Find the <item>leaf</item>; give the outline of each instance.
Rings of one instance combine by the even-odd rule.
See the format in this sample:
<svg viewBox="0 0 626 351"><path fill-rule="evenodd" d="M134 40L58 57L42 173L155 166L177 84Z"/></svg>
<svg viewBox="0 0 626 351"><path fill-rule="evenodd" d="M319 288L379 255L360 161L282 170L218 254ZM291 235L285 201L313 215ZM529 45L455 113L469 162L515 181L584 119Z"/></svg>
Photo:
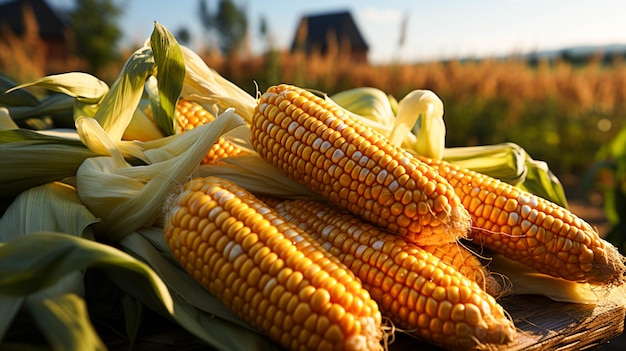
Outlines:
<svg viewBox="0 0 626 351"><path fill-rule="evenodd" d="M39 99L33 94L27 90L21 89L10 92L8 90L16 86L18 84L13 81L4 75L0 74L0 106L37 106L39 103Z"/></svg>
<svg viewBox="0 0 626 351"><path fill-rule="evenodd" d="M53 182L40 186L34 187L21 193L10 205L0 220L0 242L6 242L17 237L33 232L47 231L68 233L72 235L91 238L92 234L88 227L99 221L81 202L72 186L58 182Z"/></svg>
<svg viewBox="0 0 626 351"><path fill-rule="evenodd" d="M144 305L137 300L133 298L129 295L124 295L122 299L122 304L124 312L126 332L130 342L129 349L132 349L137 337L139 329L140 329L143 315L143 309Z"/></svg>
<svg viewBox="0 0 626 351"><path fill-rule="evenodd" d="M503 181L513 185L521 184L524 180L528 171L526 163L526 152L519 145L512 143L501 143L492 145L465 147L446 148L444 151L443 159L459 166Z"/></svg>
<svg viewBox="0 0 626 351"><path fill-rule="evenodd" d="M6 130L19 129L19 127L14 121L8 109L4 107L0 107L0 130Z"/></svg>
<svg viewBox="0 0 626 351"><path fill-rule="evenodd" d="M114 141L119 141L130 122L142 96L145 82L148 77L154 72L155 66L151 48L143 47L134 52L126 62L122 70L111 87L109 91L102 100L99 108L93 116Z"/></svg>
<svg viewBox="0 0 626 351"><path fill-rule="evenodd" d="M73 119L73 111L75 99L69 96L61 94L51 94L41 99L40 104L33 106L23 106L9 107L9 110L14 120L18 121L30 118L39 118L54 115L56 119L61 115L68 115Z"/></svg>
<svg viewBox="0 0 626 351"><path fill-rule="evenodd" d="M85 147L80 141L41 134L36 132L22 129L0 131L0 173L0 199L11 199L26 189L75 175L80 165L86 158L97 156Z"/></svg>
<svg viewBox="0 0 626 351"><path fill-rule="evenodd" d="M0 289L4 295L13 296L25 295L53 285L67 274L79 270L83 270L88 267L96 267L114 272L119 271L134 275L136 284L147 284L167 311L172 311L173 307L172 299L166 286L155 272L146 265L129 255L111 246L66 234L49 232L40 232L18 237L0 245Z"/></svg>
<svg viewBox="0 0 626 351"><path fill-rule="evenodd" d="M135 140L145 142L151 140L159 139L165 137L161 130L150 117L146 114L145 109L150 108L150 102L146 99L141 99L138 107L134 112L133 117L129 125L126 129L122 138L125 140Z"/></svg>
<svg viewBox="0 0 626 351"><path fill-rule="evenodd" d="M153 103L152 108L155 120L157 124L166 135L172 135L176 133L176 125L175 110L182 88L185 75L185 65L182 52L178 44L175 39L169 31L156 21L150 40L157 69L156 75L158 87L158 94L159 98L158 103Z"/></svg>
<svg viewBox="0 0 626 351"><path fill-rule="evenodd" d="M248 123L252 123L252 118L257 102L255 98L245 91L233 83L219 75L216 71L208 67L199 55L187 47L181 46L184 57L186 72L182 95L193 100L196 99L210 105L215 105L219 108L219 112L223 111L229 108L234 108L236 114L240 116Z"/></svg>
<svg viewBox="0 0 626 351"><path fill-rule="evenodd" d="M403 145L408 148L415 150L418 154L427 157L437 159L441 159L445 148L445 140L446 130L443 118L444 110L443 103L436 94L429 90L414 90L400 100L394 125L389 138L392 143L396 145ZM407 137L411 137L412 133L416 138L415 142L406 141Z"/></svg>
<svg viewBox="0 0 626 351"><path fill-rule="evenodd" d="M176 186L182 184L190 177L219 136L236 127L243 125L243 121L230 109L211 122L185 133L172 137L168 141L182 139L190 142L190 147L178 149L179 155L170 158L166 150L164 155L159 155L159 150L155 150L157 162L146 165L134 166L120 164L110 157L99 157L86 159L78 170L76 175L77 189L82 202L97 216L103 219L102 239L113 243L143 226L150 226L156 219L166 198L172 194Z"/></svg>
<svg viewBox="0 0 626 351"><path fill-rule="evenodd" d="M319 196L314 193L308 188L290 179L272 165L265 161L256 153L252 153L245 155L230 157L223 159L221 163L215 164L204 164L199 167L199 174L201 177L214 176L226 179L240 186L254 194L287 198L310 198L319 199Z"/></svg>
<svg viewBox="0 0 626 351"><path fill-rule="evenodd" d="M192 334L219 350L227 351L232 350L250 351L255 350L279 350L278 346L259 332L216 299L179 266L172 257L163 238L163 231L159 228L143 228L121 240L120 244L124 249L142 259L154 269L162 278L172 292L175 308L171 317Z"/></svg>
<svg viewBox="0 0 626 351"><path fill-rule="evenodd" d="M24 299L24 297L20 296L7 296L3 294L0 294L0 311L3 311L0 314L0 345L11 324L21 307Z"/></svg>
<svg viewBox="0 0 626 351"><path fill-rule="evenodd" d="M106 132L98 123L95 119L87 117L79 117L76 121L77 132L81 142L96 154L110 156L114 166L119 167L129 166L124 157L120 149L116 144L109 136Z"/></svg>
<svg viewBox="0 0 626 351"><path fill-rule="evenodd" d="M63 294L52 297L48 297L29 302L28 307L36 322L39 328L43 333L50 344L53 350L62 351L106 350L106 347L91 324L85 302L80 296L73 294Z"/></svg>
<svg viewBox="0 0 626 351"><path fill-rule="evenodd" d="M568 208L568 202L563 187L559 180L550 170L547 164L543 161L533 160L530 156L526 156L526 166L528 170L524 182L518 186L531 193L548 200L564 208Z"/></svg>
<svg viewBox="0 0 626 351"><path fill-rule="evenodd" d="M394 124L395 114L393 110L389 99L386 93L379 89L370 87L359 87L342 91L331 96L325 96L326 100L330 100L355 114L367 119L369 119L381 124L390 126Z"/></svg>
<svg viewBox="0 0 626 351"><path fill-rule="evenodd" d="M108 91L108 86L104 82L89 74L81 72L70 72L43 77L34 81L22 84L8 90L7 93L27 87L39 87L58 92L87 101L96 102L102 98Z"/></svg>

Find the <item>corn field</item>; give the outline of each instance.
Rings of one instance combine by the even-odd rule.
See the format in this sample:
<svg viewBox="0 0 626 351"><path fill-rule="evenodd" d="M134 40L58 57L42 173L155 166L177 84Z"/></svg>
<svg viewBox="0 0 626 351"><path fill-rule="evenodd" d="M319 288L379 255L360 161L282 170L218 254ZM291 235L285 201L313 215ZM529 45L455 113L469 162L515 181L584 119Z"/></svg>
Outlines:
<svg viewBox="0 0 626 351"><path fill-rule="evenodd" d="M261 89L273 83L288 82L332 93L358 86L370 86L378 88L398 98L413 89L428 89L436 93L444 102L447 131L447 146L483 145L509 141L520 144L535 158L547 161L557 173L580 172L588 167L599 147L614 137L623 125L622 116L626 110L626 65L620 62L608 67L592 60L583 66L575 66L566 62L542 62L533 66L522 60L486 60L467 62L456 61L395 65L356 65L345 60L329 57L307 57L283 53L267 59L257 58L249 62L216 59L206 56L207 62L239 85L254 93L254 81Z"/></svg>
<svg viewBox="0 0 626 351"><path fill-rule="evenodd" d="M614 137L624 124L622 116L626 111L626 64L618 60L608 67L593 57L584 65L574 65L564 61L540 62L533 66L520 59L433 62L429 63L376 65L350 63L349 56L337 50L324 56L305 56L301 54L275 51L259 57L223 57L208 50L198 52L208 65L252 94L273 84L285 82L326 92L330 94L355 87L369 86L378 88L397 98L414 89L428 89L436 93L444 102L447 131L446 143L449 147L513 142L522 146L533 158L546 161L557 175L582 172L592 163L599 148ZM38 39L29 37L22 41L12 40L0 49L0 71L19 83L47 74L59 73L59 67L46 67L36 44ZM110 82L123 63L95 74L104 81ZM84 65L77 59L71 59L63 69L69 71L82 69Z"/></svg>

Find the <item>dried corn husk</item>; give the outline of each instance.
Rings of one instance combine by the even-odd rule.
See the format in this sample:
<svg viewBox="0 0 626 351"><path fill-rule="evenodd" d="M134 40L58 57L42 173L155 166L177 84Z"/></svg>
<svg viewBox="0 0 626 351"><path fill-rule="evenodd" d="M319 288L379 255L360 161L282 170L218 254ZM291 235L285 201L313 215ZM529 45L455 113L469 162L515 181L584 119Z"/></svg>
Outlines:
<svg viewBox="0 0 626 351"><path fill-rule="evenodd" d="M171 137L169 141L186 141L191 143L190 148L176 147L177 154L172 155L166 144L160 149L152 149L153 154L151 160L158 160L147 165L132 166L125 161L119 148L97 124L86 118L79 133L89 147L101 151L108 151L109 156L95 157L85 160L76 173L77 188L80 199L95 215L102 219L102 225L99 229L103 240L116 241L139 228L152 225L159 216L161 206L178 185L183 184L196 170L203 157L222 134L244 123L231 109L227 111L211 122L186 133Z"/></svg>

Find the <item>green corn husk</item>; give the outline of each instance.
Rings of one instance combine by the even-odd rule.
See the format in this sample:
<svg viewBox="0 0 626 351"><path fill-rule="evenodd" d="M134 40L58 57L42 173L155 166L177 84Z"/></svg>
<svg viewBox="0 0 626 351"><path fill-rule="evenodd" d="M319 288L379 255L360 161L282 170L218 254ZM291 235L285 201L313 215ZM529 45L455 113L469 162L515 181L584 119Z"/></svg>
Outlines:
<svg viewBox="0 0 626 351"><path fill-rule="evenodd" d="M156 74L158 90L158 104L155 100L151 105L155 120L157 124L166 135L171 135L175 134L176 126L176 120L173 118L178 99L182 90L185 73L185 64L183 58L183 54L172 34L161 25L155 22L155 27L150 39L150 44L153 49L155 62L158 68Z"/></svg>
<svg viewBox="0 0 626 351"><path fill-rule="evenodd" d="M421 155L436 159L441 159L445 148L445 141L446 129L443 117L444 112L443 103L433 91L425 90L414 90L399 101L393 130L389 138L393 143L398 144Z"/></svg>
<svg viewBox="0 0 626 351"><path fill-rule="evenodd" d="M88 267L97 267L117 276L124 276L134 281L135 287L153 295L154 299L160 302L165 310L173 311L173 303L169 292L159 277L147 266L126 253L107 245L66 234L47 232L38 232L18 237L0 245L0 289L3 293L1 298L19 298L25 295L36 293L56 284L69 274L83 270ZM98 344L88 319L77 296L70 293L61 294L45 294L45 297L34 299L32 304L28 303L28 308L33 309L38 313L54 313L55 305L71 306L74 311L67 310L54 318L58 323L41 325L45 328L44 334L53 339L62 336L62 340L49 340L55 350L64 350L73 345L77 345L90 340Z"/></svg>
<svg viewBox="0 0 626 351"><path fill-rule="evenodd" d="M161 207L169 195L173 193L176 186L184 183L196 170L202 159L218 138L227 131L244 124L230 109L210 123L194 129L186 133L171 137L167 140L187 141L192 143L189 148L176 147L177 154L172 156L166 145L161 149L153 149L153 158L160 161L145 165L132 166L125 161L116 145L96 123L87 123L80 133L89 138L84 140L91 147L100 150L106 149L111 156L89 158L82 163L76 174L77 188L81 201L95 214L104 220L99 230L102 240L114 242L143 226L150 226L159 217ZM92 122L87 119L83 122Z"/></svg>
<svg viewBox="0 0 626 351"><path fill-rule="evenodd" d="M172 305L157 276L141 263L116 249L109 246L93 242L92 226L99 221L80 202L73 185L57 182L53 182L24 191L12 202L0 220L0 306L3 312L0 316L0 348L29 347L20 343L3 344L2 339L21 310L28 311L29 315L37 316L34 321L53 350L106 350L104 345L91 324L84 300L83 274L86 267L100 266L112 271L112 274L131 275L135 281L150 286L149 290L168 308Z"/></svg>
<svg viewBox="0 0 626 351"><path fill-rule="evenodd" d="M428 90L415 90L409 93L396 104L391 105L393 100L380 90L373 88L357 88L341 92L331 96L326 96L326 100L342 109L349 115L359 120L364 124L377 131L390 140L393 144L427 157L441 159L445 145L445 125L443 119L443 103L436 94Z"/></svg>
<svg viewBox="0 0 626 351"><path fill-rule="evenodd" d="M366 87L360 87L346 90L335 94L327 98L339 105L347 108L353 113L362 117L376 122L384 126L393 126L395 117L395 113L388 97L382 90L376 88Z"/></svg>
<svg viewBox="0 0 626 351"><path fill-rule="evenodd" d="M85 116L93 117L103 97L108 93L109 89L105 83L93 76L80 72L70 72L56 75L47 76L34 81L15 86L6 92L12 94L25 91L26 87L36 87L50 90L59 93L46 96L40 99L38 104L34 106L15 106L9 107L12 117L17 121L48 116L53 116L54 127L73 127L74 117Z"/></svg>
<svg viewBox="0 0 626 351"><path fill-rule="evenodd" d="M251 123L256 105L256 99L242 89L237 86L220 75L211 68L194 52L188 48L181 46L185 61L186 71L183 88L182 95L191 100L197 101L207 106L214 106L213 110L220 112L230 108L234 108L236 113L244 119L247 123Z"/></svg>
<svg viewBox="0 0 626 351"><path fill-rule="evenodd" d="M4 75L0 74L0 106L4 107L17 106L36 106L39 104L39 100L37 96L30 92L26 90L18 90L11 93L7 93L8 90L16 86L18 84Z"/></svg>
<svg viewBox="0 0 626 351"><path fill-rule="evenodd" d="M44 230L61 231L77 236L91 238L90 226L98 221L79 201L74 188L70 185L57 182L53 182L24 191L12 202L0 220L0 242L8 242L14 239ZM83 273L77 270L59 277L55 283L47 287L19 296L8 296L0 293L0 307L7 305L11 306L0 317L0 340L7 331L21 308L28 309L35 315L49 315L50 309L56 302L57 298L62 299L66 296L70 296L71 306L80 305L79 298L84 295ZM75 339L67 335L68 325L79 324L86 327L84 331L89 331L90 323L84 324L84 315L77 314L75 320L69 317L63 318L66 323L58 324L56 328L45 329L45 325L39 327L48 338L60 335L69 349L81 339L90 340L96 339L85 338L82 331L74 335Z"/></svg>
<svg viewBox="0 0 626 351"><path fill-rule="evenodd" d="M171 254L163 238L163 230L159 228L143 228L122 239L119 243L128 252L149 264L160 276L172 292L174 299L174 313L171 317L178 323L194 335L219 350L227 351L232 350L279 350L280 348L240 318L209 293L180 267Z"/></svg>
<svg viewBox="0 0 626 351"><path fill-rule="evenodd" d="M75 176L77 169L84 160L97 155L84 146L81 142L76 140L46 135L36 132L23 129L15 129L13 130L0 130L0 154L4 155L0 159L0 200L5 201L14 197L23 191L32 187L68 177Z"/></svg>
<svg viewBox="0 0 626 351"><path fill-rule="evenodd" d="M520 145L512 143L502 143L493 145L468 147L446 148L444 154L444 160L503 181L516 186L524 190L546 199L565 208L569 207L567 199L562 185L559 180L550 170L546 163L532 159Z"/></svg>

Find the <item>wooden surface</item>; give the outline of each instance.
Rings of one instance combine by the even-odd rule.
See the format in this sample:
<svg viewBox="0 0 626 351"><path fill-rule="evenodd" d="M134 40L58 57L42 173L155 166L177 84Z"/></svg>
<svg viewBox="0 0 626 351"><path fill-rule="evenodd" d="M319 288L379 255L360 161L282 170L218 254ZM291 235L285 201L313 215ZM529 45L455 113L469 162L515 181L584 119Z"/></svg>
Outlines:
<svg viewBox="0 0 626 351"><path fill-rule="evenodd" d="M501 347L484 349L502 351L542 351L553 350L564 351L605 349L616 350L626 350L626 337L619 346L606 343L623 333L626 308L626 287L615 289L608 298L597 305L588 305L554 302L542 296L518 296L505 298L500 302L513 319L518 329L518 337L511 344ZM138 351L148 350L157 351L179 351L214 350L174 324L152 325L142 329L142 334L132 349ZM389 347L389 351L441 351L442 349L404 335L397 335L395 340ZM128 350L128 343L120 337L102 336L111 351Z"/></svg>
<svg viewBox="0 0 626 351"><path fill-rule="evenodd" d="M620 335L624 330L624 324L626 309L626 287L612 289L612 293L598 305L590 305L555 302L541 296L519 296L504 298L500 303L511 316L518 330L518 336L513 342L506 346L495 348L485 348L489 350L525 351L554 350L564 351L593 350L605 345L610 340ZM397 341L390 347L390 351L407 351L411 350L434 351L442 349L421 343L407 337L399 337Z"/></svg>

